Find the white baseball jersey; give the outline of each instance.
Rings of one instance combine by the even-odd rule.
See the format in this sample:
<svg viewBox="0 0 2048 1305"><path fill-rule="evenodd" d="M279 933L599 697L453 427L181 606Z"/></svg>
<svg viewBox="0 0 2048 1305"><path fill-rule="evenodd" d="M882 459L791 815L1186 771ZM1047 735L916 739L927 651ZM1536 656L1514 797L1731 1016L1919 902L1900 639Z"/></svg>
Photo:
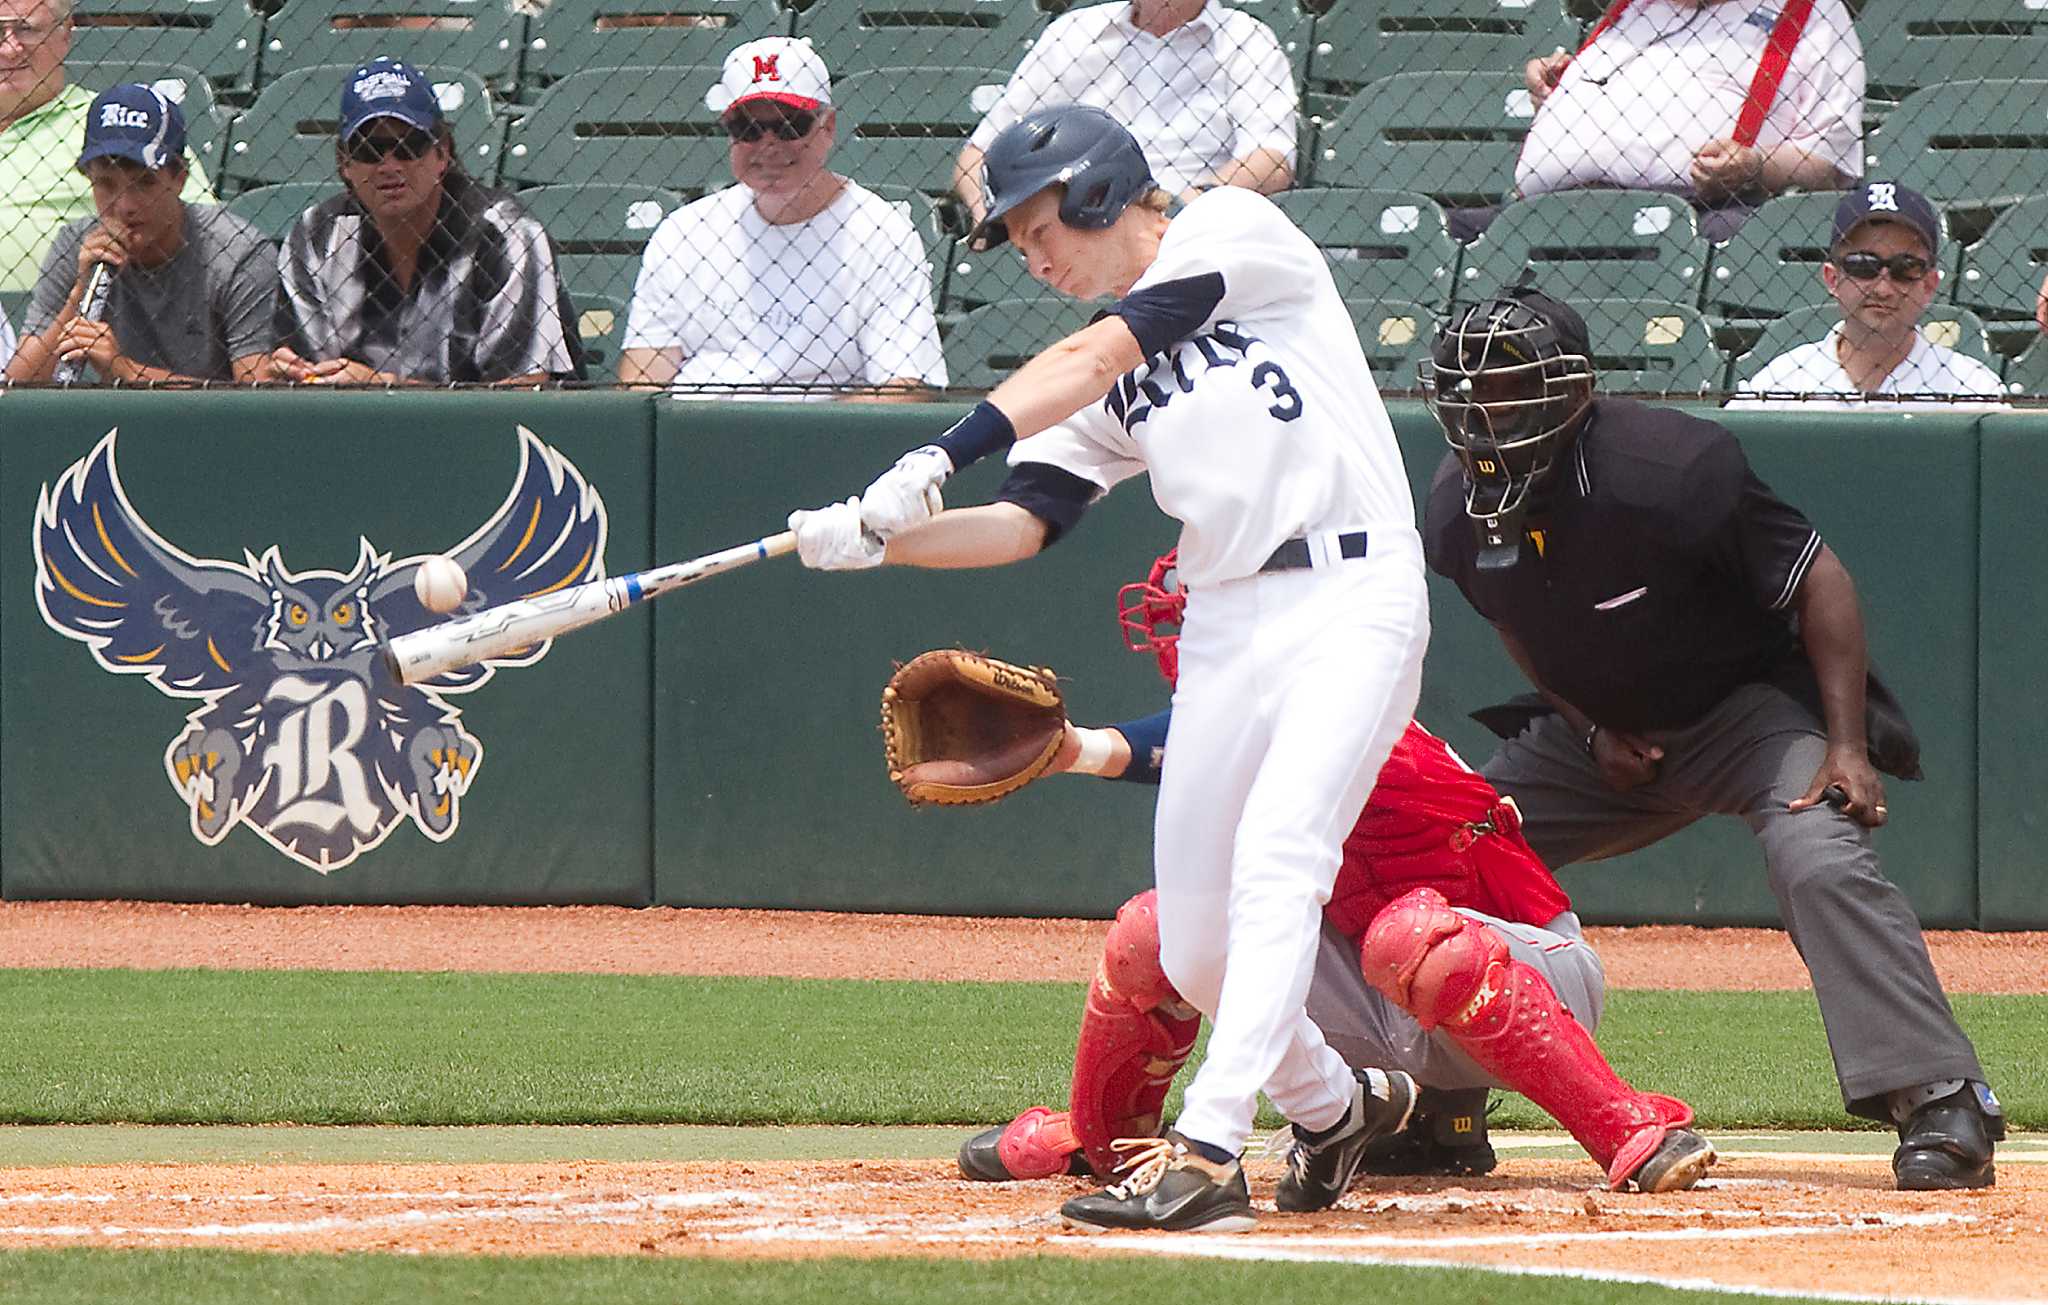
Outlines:
<svg viewBox="0 0 2048 1305"><path fill-rule="evenodd" d="M859 386L912 377L938 387L948 382L933 312L930 269L912 222L899 207L850 181L830 206L804 223L771 224L756 209L751 189L737 184L685 206L662 220L645 249L622 347L680 350L685 358L672 384L683 393L694 387Z"/></svg>
<svg viewBox="0 0 2048 1305"><path fill-rule="evenodd" d="M4 307L0 307L0 368L4 368L12 358L17 346L15 333L6 313Z"/></svg>
<svg viewBox="0 0 2048 1305"><path fill-rule="evenodd" d="M1282 542L1315 532L1359 530L1414 533L1414 508L1396 439L1351 322L1320 251L1269 199L1246 189L1222 188L1201 195L1170 223L1154 262L1132 288L1134 298L1149 290L1211 305L1197 328L1121 378L1103 400L1013 447L1011 463L1049 463L1104 489L1148 470L1158 506L1183 523L1178 564L1185 583L1198 587L1254 574Z"/></svg>
<svg viewBox="0 0 2048 1305"><path fill-rule="evenodd" d="M1595 184L1691 193L1691 159L1708 142L1732 137L1781 7L1763 0L1726 0L1701 6L1644 0L1631 6L1589 47L1576 56L1534 117L1517 165L1517 192L1528 195ZM1818 0L1795 48L1786 75L1756 141L1766 151L1788 142L1825 160L1848 177L1862 175L1862 111L1866 76L1860 44L1843 0Z"/></svg>
<svg viewBox="0 0 2048 1305"><path fill-rule="evenodd" d="M1840 364L1837 349L1839 323L1822 340L1795 348L1770 361L1752 378L1742 383L1730 406L1791 411L1892 411L1919 407L1963 411L2005 406L2000 378L1989 366L1918 334L1908 356L1884 379L1874 396L1858 397L1859 389ZM1956 402L1952 399L1912 398L1904 396L1966 396L1978 402ZM1761 398L1765 395L1817 395L1813 398Z"/></svg>

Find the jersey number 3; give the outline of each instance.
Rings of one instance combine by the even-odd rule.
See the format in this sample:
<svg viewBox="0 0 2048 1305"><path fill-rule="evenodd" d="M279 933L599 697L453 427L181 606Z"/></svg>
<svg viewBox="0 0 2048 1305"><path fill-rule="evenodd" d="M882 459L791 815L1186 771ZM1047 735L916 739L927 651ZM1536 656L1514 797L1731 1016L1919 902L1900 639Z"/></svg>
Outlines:
<svg viewBox="0 0 2048 1305"><path fill-rule="evenodd" d="M1278 420L1291 422L1302 415L1303 404L1300 394L1292 386L1285 372L1277 363L1267 361L1259 364L1250 375L1253 387L1268 389L1276 402L1266 411Z"/></svg>

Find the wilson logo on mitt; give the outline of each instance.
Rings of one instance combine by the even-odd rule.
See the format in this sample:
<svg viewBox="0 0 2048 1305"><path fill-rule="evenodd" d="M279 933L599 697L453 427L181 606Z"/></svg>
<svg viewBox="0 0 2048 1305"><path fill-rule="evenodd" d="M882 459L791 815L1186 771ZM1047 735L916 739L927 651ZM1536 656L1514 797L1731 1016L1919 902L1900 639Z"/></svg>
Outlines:
<svg viewBox="0 0 2048 1305"><path fill-rule="evenodd" d="M962 649L928 651L898 668L881 695L881 720L889 777L910 802L952 805L988 803L1004 797L1048 772L1066 732L1067 718L1057 679L1049 669L1022 667Z"/></svg>

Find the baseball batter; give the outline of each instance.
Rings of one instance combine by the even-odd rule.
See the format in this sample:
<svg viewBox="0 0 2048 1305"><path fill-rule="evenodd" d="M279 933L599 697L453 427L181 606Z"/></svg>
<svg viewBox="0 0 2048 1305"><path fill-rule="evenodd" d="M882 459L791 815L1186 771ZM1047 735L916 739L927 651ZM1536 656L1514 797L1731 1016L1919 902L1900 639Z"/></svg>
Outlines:
<svg viewBox="0 0 2048 1305"><path fill-rule="evenodd" d="M1405 1073L1353 1072L1304 1012L1323 906L1336 878L1342 840L1417 703L1428 622L1419 537L1397 445L1350 320L1319 250L1265 197L1232 187L1204 193L1173 218L1132 134L1103 111L1071 105L1031 114L997 136L984 159L990 204L975 243L1015 242L1034 277L1073 298L1114 300L1095 322L1032 359L936 443L911 451L856 500L790 518L804 562L819 567L988 565L1030 557L1071 527L1089 503L1126 478L1149 472L1155 501L1182 524L1179 559L1191 590L1171 732L1176 763L1163 774L1156 814L1155 863L1162 970L1181 996L1215 1022L1211 1043L1176 1128L1131 1159L1128 1180L1062 1208L1081 1227L1249 1229L1254 1220L1239 1160L1261 1088L1302 1131L1303 1162L1281 1184L1288 1208L1320 1209L1336 1201L1369 1140L1400 1127L1413 1108L1414 1083ZM939 484L958 467L1015 445L1001 502L932 518Z"/></svg>
<svg viewBox="0 0 2048 1305"><path fill-rule="evenodd" d="M1404 1069L1445 1102L1476 1088L1477 1107L1445 1111L1467 1131L1445 1137L1412 1124L1401 1148L1375 1143L1362 1164L1367 1172L1485 1173L1494 1162L1483 1140L1485 1089L1499 1085L1528 1095L1565 1125L1604 1169L1611 1187L1660 1192L1690 1187L1717 1158L1711 1145L1688 1128L1692 1111L1674 1098L1636 1092L1614 1073L1591 1039L1604 1000L1604 976L1561 887L1520 837L1518 811L1421 724L1410 721L1346 841L1307 1007L1328 1041L1353 1064ZM1036 1107L967 1141L959 1157L963 1174L984 1181L1036 1178L1086 1169L1107 1173L1119 1139L1150 1137L1173 1075L1192 1049L1199 1021L1158 970L1151 892L1120 909L1082 1013L1068 1112ZM1167 731L1164 714L1099 730L1074 730L1055 768L1141 782L1158 783ZM1174 557L1160 558L1148 583L1126 587L1121 609L1134 646L1154 651L1170 684L1176 676L1177 636L1161 628L1179 621L1186 594L1172 581Z"/></svg>

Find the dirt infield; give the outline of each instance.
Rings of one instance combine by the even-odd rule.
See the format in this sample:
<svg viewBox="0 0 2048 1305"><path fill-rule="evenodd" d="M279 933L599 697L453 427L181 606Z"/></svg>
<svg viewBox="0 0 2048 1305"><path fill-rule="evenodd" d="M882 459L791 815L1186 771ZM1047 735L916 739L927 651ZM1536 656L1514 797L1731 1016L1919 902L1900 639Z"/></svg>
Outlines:
<svg viewBox="0 0 2048 1305"><path fill-rule="evenodd" d="M1062 1230L1053 1211L1080 1181L995 1186L965 1183L945 1161L463 1165L106 1165L0 1170L0 1246L106 1245L521 1254L606 1254L797 1258L914 1253L942 1256L1133 1253L1374 1262L1483 1264L1531 1271L1797 1291L1979 1300L2048 1299L2040 1268L2048 1220L2048 1138L2017 1139L2002 1151L1997 1189L1981 1193L1907 1194L1892 1191L1885 1152L1842 1155L1819 1137L1808 1153L1736 1138L1718 1139L1725 1158L1698 1190L1659 1197L1607 1194L1588 1160L1556 1158L1555 1140L1507 1137L1497 1173L1480 1180L1364 1180L1334 1212L1308 1217L1271 1214L1275 1161L1252 1161L1253 1188L1269 1215L1252 1235L1079 1235ZM102 966L610 972L923 979L1085 980L1099 951L1103 923L598 908L253 908L114 903L0 903L0 967ZM1803 988L1806 974L1782 933L1645 928L1593 931L1614 987ZM1930 951L1950 991L2048 992L2048 935L1930 934Z"/></svg>
<svg viewBox="0 0 2048 1305"><path fill-rule="evenodd" d="M1589 1275L1642 1274L1775 1289L2011 1300L2040 1292L2041 1216L2048 1207L2048 1164L2008 1164L1994 1192L1932 1196L1891 1192L1885 1159L1744 1153L1737 1142L1715 1176L1696 1191L1657 1197L1605 1193L1587 1161L1508 1158L1496 1174L1477 1180L1363 1180L1336 1210L1312 1217L1268 1214L1248 1236L1084 1235L1064 1231L1054 1213L1059 1200L1088 1189L1080 1180L996 1186L963 1182L943 1161L636 1165L170 1167L0 1170L0 1245L204 1246L295 1251L388 1251L490 1254L604 1254L798 1258L906 1253L980 1258L1028 1253L1094 1254L1108 1252L1475 1264ZM1279 1167L1269 1160L1253 1165L1254 1192L1267 1193Z"/></svg>
<svg viewBox="0 0 2048 1305"><path fill-rule="evenodd" d="M119 902L0 902L0 967L257 968L614 973L988 981L1087 981L1099 954L1107 922L650 908L326 907L272 908ZM1781 990L1806 988L1806 972L1787 936L1778 930L1659 927L1590 929L1612 988ZM2048 933L1934 933L1927 937L1936 968L1949 992L2048 993Z"/></svg>

